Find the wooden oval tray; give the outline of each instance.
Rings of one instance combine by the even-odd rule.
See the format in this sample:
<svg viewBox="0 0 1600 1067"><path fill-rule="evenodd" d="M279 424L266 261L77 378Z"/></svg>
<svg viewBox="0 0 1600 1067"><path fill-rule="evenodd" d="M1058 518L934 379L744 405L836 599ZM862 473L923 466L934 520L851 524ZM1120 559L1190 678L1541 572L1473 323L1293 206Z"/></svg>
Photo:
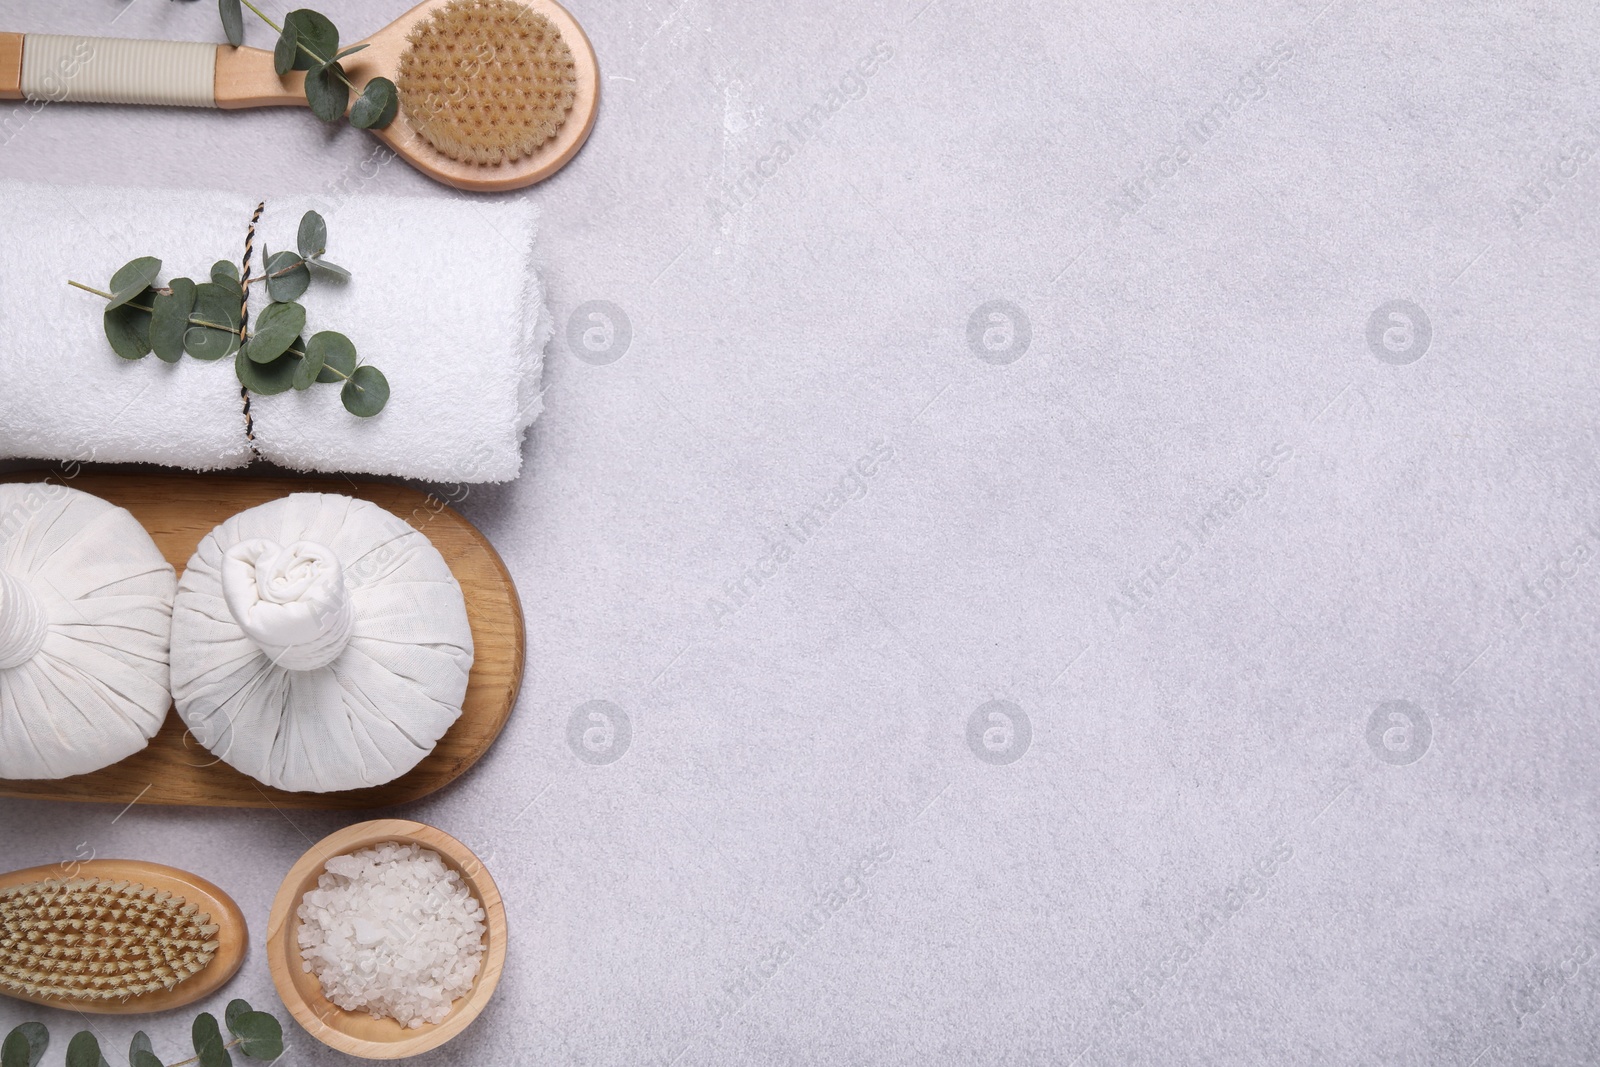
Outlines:
<svg viewBox="0 0 1600 1067"><path fill-rule="evenodd" d="M461 714L430 754L406 775L380 786L328 793L286 792L260 783L221 762L199 745L173 710L147 748L115 764L92 773L53 780L0 780L0 796L93 802L310 809L366 809L414 801L446 785L473 765L492 744L510 717L520 685L525 653L524 621L516 588L497 552L476 528L440 499L405 486L351 480L152 472L128 473L83 470L71 479L41 469L0 475L0 481L56 481L124 507L139 520L180 575L204 535L233 514L295 492L336 492L373 502L422 529L449 564L464 593L476 653Z"/></svg>

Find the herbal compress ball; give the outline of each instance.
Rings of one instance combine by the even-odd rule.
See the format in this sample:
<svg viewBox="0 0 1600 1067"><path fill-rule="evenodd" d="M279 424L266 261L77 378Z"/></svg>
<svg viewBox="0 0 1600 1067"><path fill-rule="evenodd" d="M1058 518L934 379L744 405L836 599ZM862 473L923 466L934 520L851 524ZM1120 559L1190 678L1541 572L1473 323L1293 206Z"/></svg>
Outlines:
<svg viewBox="0 0 1600 1067"><path fill-rule="evenodd" d="M274 787L295 791L333 791L380 785L408 771L427 755L460 713L473 659L473 643L462 593L445 560L422 532L372 503L334 494L296 494L232 516L204 538L180 581L173 612L172 683L177 710L199 742L236 769Z"/></svg>
<svg viewBox="0 0 1600 1067"><path fill-rule="evenodd" d="M143 749L159 728L169 708L168 650L175 572L140 523L126 510L86 493L52 483L0 483L0 779L53 779L97 770Z"/></svg>
<svg viewBox="0 0 1600 1067"><path fill-rule="evenodd" d="M556 27L544 16L513 0L454 0L411 31L408 50L402 55L397 86L403 111L416 131L441 153L459 162L494 165L527 157L557 134L575 104L576 76L572 52Z"/></svg>

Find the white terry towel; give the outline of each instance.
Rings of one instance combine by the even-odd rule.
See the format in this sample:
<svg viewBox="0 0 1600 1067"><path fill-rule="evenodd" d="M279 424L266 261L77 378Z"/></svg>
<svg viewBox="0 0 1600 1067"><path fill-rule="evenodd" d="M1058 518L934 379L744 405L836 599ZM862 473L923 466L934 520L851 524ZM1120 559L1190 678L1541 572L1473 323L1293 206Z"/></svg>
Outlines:
<svg viewBox="0 0 1600 1067"><path fill-rule="evenodd" d="M551 323L532 256L538 209L525 199L480 202L465 198L396 198L361 194L342 198L270 197L256 232L253 275L263 273L263 249L292 251L304 211L317 210L328 224L327 258L353 272L348 283L317 274L300 301L307 309L306 335L329 329L348 335L363 361L382 369L392 389L387 408L372 419L359 419L343 409L336 384L250 400L255 450L263 458L294 469L396 475L441 482L504 482L519 476L523 435L541 409L539 380ZM73 188L0 181L0 458L150 462L199 470L241 467L253 459L232 358L204 364L187 356L172 366L151 355L132 363L115 356L102 332L103 299L67 286L68 278L103 289L119 266L143 254L162 259L161 282L180 275L204 282L217 259L239 262L255 200L238 194L117 188ZM264 284L252 285L252 322L267 300Z"/></svg>

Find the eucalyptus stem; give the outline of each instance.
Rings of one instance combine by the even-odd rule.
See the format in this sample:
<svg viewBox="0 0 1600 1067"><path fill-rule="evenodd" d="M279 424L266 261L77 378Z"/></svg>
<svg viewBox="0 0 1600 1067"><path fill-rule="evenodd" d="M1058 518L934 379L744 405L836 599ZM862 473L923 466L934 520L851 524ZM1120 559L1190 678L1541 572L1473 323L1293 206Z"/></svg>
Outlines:
<svg viewBox="0 0 1600 1067"><path fill-rule="evenodd" d="M247 284L254 284L286 275L308 264L308 260L303 257L294 263L271 273L265 273L251 279Z"/></svg>
<svg viewBox="0 0 1600 1067"><path fill-rule="evenodd" d="M337 367L324 363L322 369L334 374L348 382L352 376L339 371ZM303 350L291 347L286 350L289 354L292 354L303 360L307 358L307 354ZM359 384L356 388L360 389Z"/></svg>
<svg viewBox="0 0 1600 1067"><path fill-rule="evenodd" d="M242 0L245 6L247 7L277 32L282 33L282 28L270 18L266 15L250 0Z"/></svg>
<svg viewBox="0 0 1600 1067"><path fill-rule="evenodd" d="M72 280L67 280L69 285L99 296L108 300L115 299L115 295ZM153 308L142 305L129 300L123 305L142 311L153 313Z"/></svg>
<svg viewBox="0 0 1600 1067"><path fill-rule="evenodd" d="M115 299L114 294L69 279L67 283L68 285L91 293L102 297L108 300Z"/></svg>
<svg viewBox="0 0 1600 1067"><path fill-rule="evenodd" d="M297 38L296 43L297 48L302 51L321 66L330 69L354 92L358 89L346 76L342 68L334 61L323 57Z"/></svg>
<svg viewBox="0 0 1600 1067"><path fill-rule="evenodd" d="M348 78L339 64L335 62L324 60L304 44L297 41L298 46L314 59L319 61L327 68L332 70L343 83L354 93L359 93L358 88Z"/></svg>
<svg viewBox="0 0 1600 1067"><path fill-rule="evenodd" d="M69 279L67 285L72 286L109 300L115 298L114 294ZM191 325L196 325L219 330L230 333L234 332L235 328L192 317L186 320ZM138 310L153 314L154 308L136 303L130 300L124 305ZM170 293L170 289L165 290Z"/></svg>

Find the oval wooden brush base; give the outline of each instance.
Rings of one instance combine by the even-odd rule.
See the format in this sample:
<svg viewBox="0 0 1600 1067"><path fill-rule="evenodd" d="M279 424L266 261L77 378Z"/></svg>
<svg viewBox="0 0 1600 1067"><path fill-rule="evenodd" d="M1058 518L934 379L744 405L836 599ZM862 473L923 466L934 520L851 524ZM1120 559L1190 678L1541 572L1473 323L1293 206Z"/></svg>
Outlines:
<svg viewBox="0 0 1600 1067"><path fill-rule="evenodd" d="M181 1007L210 995L227 983L240 968L249 941L245 917L232 899L214 884L191 873L161 864L142 861L108 859L78 862L74 861L29 868L0 875L0 890L40 882L81 878L132 882L173 893L208 914L217 931L217 952L206 968L170 989L118 1000L41 997L0 994L37 1005L92 1014L133 1014L157 1012Z"/></svg>

